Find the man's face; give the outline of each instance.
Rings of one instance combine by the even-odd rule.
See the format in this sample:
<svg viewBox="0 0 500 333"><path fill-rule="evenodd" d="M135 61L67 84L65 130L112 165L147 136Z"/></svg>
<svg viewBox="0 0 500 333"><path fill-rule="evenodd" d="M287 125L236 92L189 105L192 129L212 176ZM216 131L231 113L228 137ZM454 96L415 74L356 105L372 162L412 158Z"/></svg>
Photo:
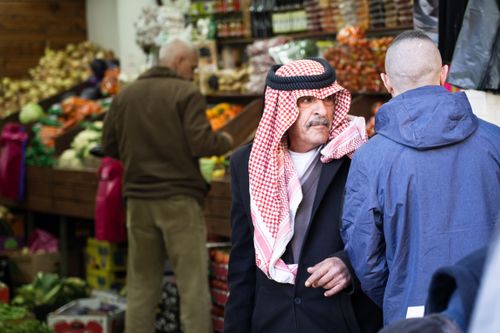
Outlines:
<svg viewBox="0 0 500 333"><path fill-rule="evenodd" d="M194 70L196 69L198 62L198 58L196 52L193 51L180 58L177 64L177 67L175 71L177 75L187 80L193 81L194 77Z"/></svg>
<svg viewBox="0 0 500 333"><path fill-rule="evenodd" d="M331 95L322 100L311 96L305 96L298 99L297 104L299 111L299 116L295 122L288 131L289 145L289 149L295 152L307 152L327 142L329 135L329 131L333 120L335 104L335 96Z"/></svg>

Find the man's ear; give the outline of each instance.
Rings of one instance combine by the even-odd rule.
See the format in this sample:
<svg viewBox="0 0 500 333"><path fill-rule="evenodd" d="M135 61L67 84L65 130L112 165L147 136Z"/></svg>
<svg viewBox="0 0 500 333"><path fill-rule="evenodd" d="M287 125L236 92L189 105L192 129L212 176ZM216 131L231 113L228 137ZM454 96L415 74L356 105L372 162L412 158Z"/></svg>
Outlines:
<svg viewBox="0 0 500 333"><path fill-rule="evenodd" d="M394 89L391 84L390 80L387 74L385 73L380 73L380 76L383 83L388 92L392 95L394 95Z"/></svg>
<svg viewBox="0 0 500 333"><path fill-rule="evenodd" d="M173 67L172 69L177 73L180 67L183 60L183 57L181 55L177 55L172 61L174 69Z"/></svg>
<svg viewBox="0 0 500 333"><path fill-rule="evenodd" d="M444 65L441 67L440 78L440 85L444 85L446 81L449 71L449 67L448 65Z"/></svg>

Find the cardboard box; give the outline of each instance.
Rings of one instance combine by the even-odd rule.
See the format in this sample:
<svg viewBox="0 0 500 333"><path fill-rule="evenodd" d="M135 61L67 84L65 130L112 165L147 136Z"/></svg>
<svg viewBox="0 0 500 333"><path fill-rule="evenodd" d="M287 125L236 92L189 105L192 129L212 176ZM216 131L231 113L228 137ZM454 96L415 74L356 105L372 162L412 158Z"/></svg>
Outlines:
<svg viewBox="0 0 500 333"><path fill-rule="evenodd" d="M64 306L49 314L47 321L48 326L57 333L93 333L97 332L104 333L118 333L123 331L124 323L124 316L126 305L122 302L105 302L96 298L90 298L88 299L82 299L71 302ZM101 311L102 307L111 310L105 312Z"/></svg>
<svg viewBox="0 0 500 333"><path fill-rule="evenodd" d="M87 269L86 278L89 285L93 288L99 290L109 290L107 289L119 290L125 285L126 281L126 271L113 271L94 269Z"/></svg>
<svg viewBox="0 0 500 333"><path fill-rule="evenodd" d="M43 252L23 254L22 252L18 251L9 254L10 262L10 270L12 283L15 285L31 283L38 272L58 272L60 261L60 253L58 252L51 253Z"/></svg>
<svg viewBox="0 0 500 333"><path fill-rule="evenodd" d="M102 270L111 271L126 270L126 261L127 257L126 248L120 246L106 241L97 240L93 238L89 238L87 242L86 251L86 264L87 270Z"/></svg>

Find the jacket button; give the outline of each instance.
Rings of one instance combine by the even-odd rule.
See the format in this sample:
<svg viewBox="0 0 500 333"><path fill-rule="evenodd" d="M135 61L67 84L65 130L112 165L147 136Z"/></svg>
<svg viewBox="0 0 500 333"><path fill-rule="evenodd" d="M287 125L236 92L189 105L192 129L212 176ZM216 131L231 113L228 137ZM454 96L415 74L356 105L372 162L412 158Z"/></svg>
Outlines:
<svg viewBox="0 0 500 333"><path fill-rule="evenodd" d="M301 298L297 297L295 299L294 297L294 302L296 305L300 305L302 301Z"/></svg>

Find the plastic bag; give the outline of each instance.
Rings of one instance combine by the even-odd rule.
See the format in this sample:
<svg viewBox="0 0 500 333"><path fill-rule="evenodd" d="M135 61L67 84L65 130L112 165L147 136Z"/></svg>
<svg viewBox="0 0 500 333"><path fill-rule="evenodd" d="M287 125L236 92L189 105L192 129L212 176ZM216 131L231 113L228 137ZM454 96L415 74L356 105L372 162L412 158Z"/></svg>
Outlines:
<svg viewBox="0 0 500 333"><path fill-rule="evenodd" d="M99 182L96 199L95 216L95 239L117 243L122 242L126 240L125 214L122 197L122 189L123 167L121 162L117 160L108 157L104 157L98 170Z"/></svg>
<svg viewBox="0 0 500 333"><path fill-rule="evenodd" d="M24 157L28 140L28 136L25 132L23 127L19 124L9 123L4 126L1 134L0 141L1 148L0 155L0 196L13 200L22 200L24 195L24 175L25 177Z"/></svg>
<svg viewBox="0 0 500 333"><path fill-rule="evenodd" d="M39 251L44 251L49 253L53 253L58 252L59 243L58 239L49 233L43 230L39 229L35 229L29 237L28 243L28 247L30 252L35 253Z"/></svg>
<svg viewBox="0 0 500 333"><path fill-rule="evenodd" d="M465 13L462 27L455 48L448 78L448 82L461 88L468 89L500 91L500 10L495 1L487 0L470 0Z"/></svg>

